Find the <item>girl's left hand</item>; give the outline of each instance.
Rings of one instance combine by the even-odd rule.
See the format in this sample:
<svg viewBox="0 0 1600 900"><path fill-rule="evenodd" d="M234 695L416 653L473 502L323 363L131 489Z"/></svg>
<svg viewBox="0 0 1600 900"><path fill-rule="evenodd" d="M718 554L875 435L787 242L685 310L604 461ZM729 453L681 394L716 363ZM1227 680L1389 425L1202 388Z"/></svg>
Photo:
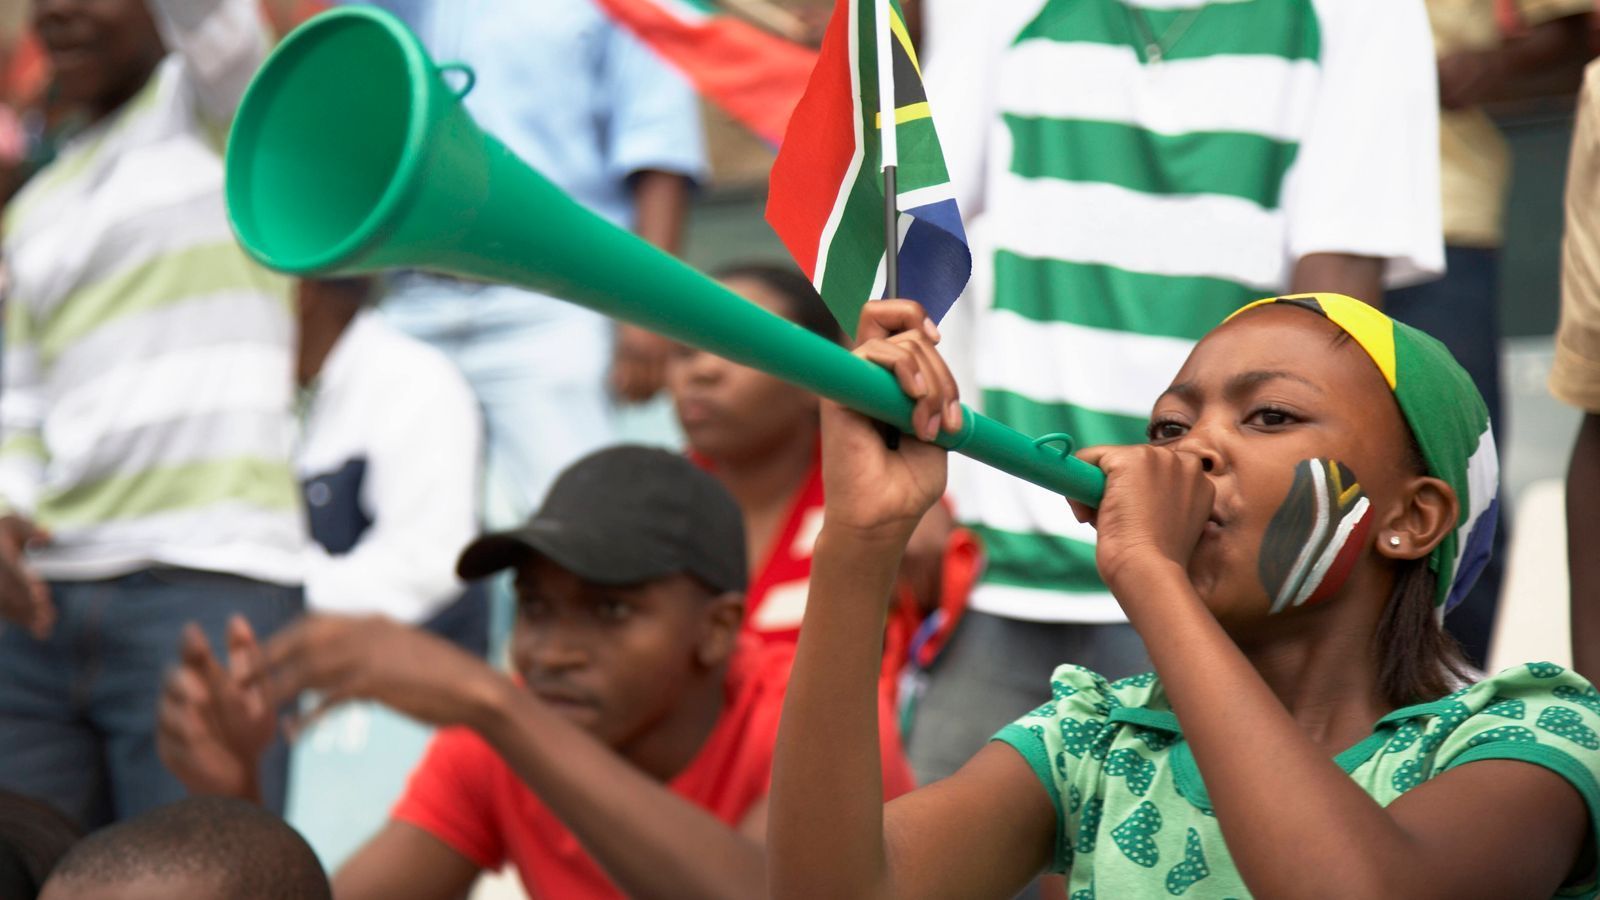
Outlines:
<svg viewBox="0 0 1600 900"><path fill-rule="evenodd" d="M1154 568L1176 564L1180 571L1185 570L1212 513L1215 492L1199 457L1164 447L1134 445L1091 447L1077 453L1079 458L1102 469L1106 477L1106 489L1098 510L1070 500L1076 517L1097 529L1096 561L1101 575L1114 593Z"/></svg>
<svg viewBox="0 0 1600 900"><path fill-rule="evenodd" d="M903 438L897 450L889 450L873 421L840 405L826 401L822 403L822 446L826 528L849 531L854 539L883 540L903 547L925 513L944 494L947 450L928 443L942 431L959 432L962 414L955 380L935 348L939 334L918 303L905 300L876 300L863 305L855 354L890 370L906 395L915 401L913 424L919 439Z"/></svg>

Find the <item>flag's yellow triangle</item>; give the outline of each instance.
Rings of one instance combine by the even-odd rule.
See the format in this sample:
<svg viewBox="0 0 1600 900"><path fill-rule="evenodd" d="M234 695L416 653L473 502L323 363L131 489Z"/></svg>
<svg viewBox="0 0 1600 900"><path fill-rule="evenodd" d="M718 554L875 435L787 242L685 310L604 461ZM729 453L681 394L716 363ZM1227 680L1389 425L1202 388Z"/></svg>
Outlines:
<svg viewBox="0 0 1600 900"><path fill-rule="evenodd" d="M919 78L922 77L918 58L907 29L897 9L891 3L889 11L890 30L908 57Z"/></svg>

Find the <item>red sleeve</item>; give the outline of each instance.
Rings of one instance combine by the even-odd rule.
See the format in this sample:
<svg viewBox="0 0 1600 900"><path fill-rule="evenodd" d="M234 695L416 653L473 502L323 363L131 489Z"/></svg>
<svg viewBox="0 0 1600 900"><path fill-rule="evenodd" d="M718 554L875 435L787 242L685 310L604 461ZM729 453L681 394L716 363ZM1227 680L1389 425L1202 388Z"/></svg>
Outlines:
<svg viewBox="0 0 1600 900"><path fill-rule="evenodd" d="M878 717L880 749L884 796L886 802L909 792L916 787L914 777L904 751L894 701L880 689Z"/></svg>
<svg viewBox="0 0 1600 900"><path fill-rule="evenodd" d="M485 870L499 869L504 861L505 851L501 830L496 821L493 784L495 772L504 768L500 759L476 734L465 728L445 729L435 736L423 760L411 775L406 790L392 812L392 818L421 828Z"/></svg>

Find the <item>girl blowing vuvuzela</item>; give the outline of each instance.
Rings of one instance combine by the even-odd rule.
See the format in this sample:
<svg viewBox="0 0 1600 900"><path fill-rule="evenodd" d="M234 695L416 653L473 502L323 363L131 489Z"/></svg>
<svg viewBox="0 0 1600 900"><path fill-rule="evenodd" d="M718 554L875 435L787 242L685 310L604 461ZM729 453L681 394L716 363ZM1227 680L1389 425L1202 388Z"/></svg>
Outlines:
<svg viewBox="0 0 1600 900"><path fill-rule="evenodd" d="M1044 871L1066 873L1072 899L1160 897L1535 898L1596 896L1596 818L1600 808L1600 693L1554 664L1528 663L1473 684L1439 621L1478 575L1496 515L1496 463L1483 401L1441 344L1361 303L1338 295L1302 295L1246 306L1199 343L1151 414L1148 445L1082 450L1108 478L1100 509L1073 508L1098 529L1097 567L1146 645L1156 671L1113 683L1069 663L1039 688L1042 704L1004 729L955 776L881 805L874 687L886 596L908 533L945 487L945 451L913 440L890 452L869 420L825 403L823 449L827 510L775 765L769 855L774 895L782 897L1009 897ZM954 382L935 349L939 334L913 303L868 303L857 354L890 369L917 405L914 421L922 438L960 425Z"/></svg>

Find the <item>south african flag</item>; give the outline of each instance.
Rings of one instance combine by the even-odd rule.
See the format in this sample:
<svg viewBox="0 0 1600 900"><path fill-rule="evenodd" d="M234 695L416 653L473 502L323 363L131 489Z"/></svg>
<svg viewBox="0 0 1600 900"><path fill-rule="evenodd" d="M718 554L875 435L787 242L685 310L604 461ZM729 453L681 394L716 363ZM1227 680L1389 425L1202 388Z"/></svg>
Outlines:
<svg viewBox="0 0 1600 900"><path fill-rule="evenodd" d="M885 219L875 3L887 3L894 84L893 103L898 152L897 202L901 296L920 302L938 321L961 293L971 273L971 256L922 82L920 66L895 0L837 0L815 71L792 119L771 174L767 219L845 329L853 333L864 301L883 296L885 285Z"/></svg>

